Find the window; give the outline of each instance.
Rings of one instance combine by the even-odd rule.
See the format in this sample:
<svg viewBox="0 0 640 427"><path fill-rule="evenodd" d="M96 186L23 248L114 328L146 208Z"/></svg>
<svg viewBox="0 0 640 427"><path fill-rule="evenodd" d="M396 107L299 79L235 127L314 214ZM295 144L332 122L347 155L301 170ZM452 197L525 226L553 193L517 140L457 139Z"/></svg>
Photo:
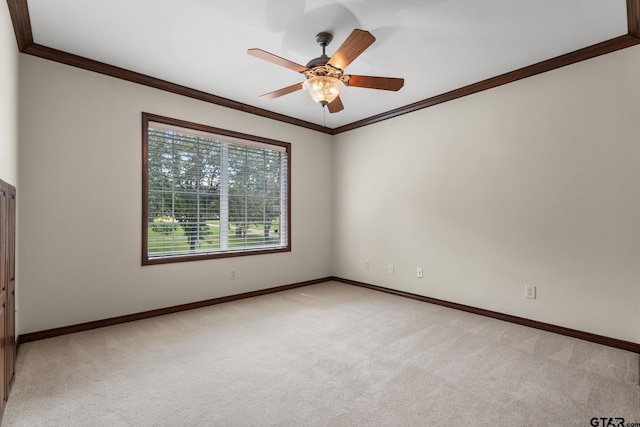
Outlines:
<svg viewBox="0 0 640 427"><path fill-rule="evenodd" d="M290 251L289 215L290 211L290 154L291 144L143 113L143 190L142 265L244 255Z"/></svg>

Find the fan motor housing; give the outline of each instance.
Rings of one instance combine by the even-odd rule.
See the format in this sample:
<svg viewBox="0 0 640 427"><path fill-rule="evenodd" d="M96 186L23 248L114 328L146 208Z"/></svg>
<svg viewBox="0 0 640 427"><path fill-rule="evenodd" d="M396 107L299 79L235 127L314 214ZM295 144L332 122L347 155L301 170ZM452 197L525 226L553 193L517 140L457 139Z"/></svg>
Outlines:
<svg viewBox="0 0 640 427"><path fill-rule="evenodd" d="M326 63L311 67L307 65L309 69L303 73L307 79L315 77L325 76L335 78L340 80L346 85L348 85L349 79L349 75L343 75L343 71ZM326 58L327 60L330 58ZM312 62L316 60L312 60Z"/></svg>
<svg viewBox="0 0 640 427"><path fill-rule="evenodd" d="M311 69L315 68L316 67L320 67L325 66L330 59L328 56L324 55L320 56L311 60L306 64L306 68Z"/></svg>
<svg viewBox="0 0 640 427"><path fill-rule="evenodd" d="M317 67L324 66L330 59L326 54L325 50L333 38L333 34L326 32L321 32L316 35L315 39L318 44L322 47L322 55L309 61L306 65L306 68L311 69Z"/></svg>

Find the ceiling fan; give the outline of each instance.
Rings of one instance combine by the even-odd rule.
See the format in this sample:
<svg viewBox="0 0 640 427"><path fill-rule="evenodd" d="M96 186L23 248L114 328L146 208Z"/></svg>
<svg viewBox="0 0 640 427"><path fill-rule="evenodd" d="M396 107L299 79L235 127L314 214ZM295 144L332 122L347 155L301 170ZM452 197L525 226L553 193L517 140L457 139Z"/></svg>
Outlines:
<svg viewBox="0 0 640 427"><path fill-rule="evenodd" d="M375 41L375 37L368 31L355 29L338 49L332 57L327 56L325 50L333 38L332 34L325 32L318 33L315 39L322 48L322 55L310 61L304 66L257 48L248 49L247 54L284 67L305 75L305 81L268 93L261 95L261 99L270 100L303 89L308 92L313 100L328 108L330 113L335 113L345 109L339 95L348 86L385 90L397 91L403 87L405 80L401 78L379 77L344 74L345 68L371 45Z"/></svg>

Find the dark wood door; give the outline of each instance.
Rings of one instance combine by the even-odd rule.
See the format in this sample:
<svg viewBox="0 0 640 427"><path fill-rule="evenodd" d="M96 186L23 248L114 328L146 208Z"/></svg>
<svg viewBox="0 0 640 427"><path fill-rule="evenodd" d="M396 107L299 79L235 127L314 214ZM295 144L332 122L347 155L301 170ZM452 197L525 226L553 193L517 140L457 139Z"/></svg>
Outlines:
<svg viewBox="0 0 640 427"><path fill-rule="evenodd" d="M0 348L0 406L0 413L3 413L7 397L7 380L6 376L7 366L7 347L8 341L6 331L7 326L6 323L8 279L8 238L9 234L8 229L8 184L0 180Z"/></svg>
<svg viewBox="0 0 640 427"><path fill-rule="evenodd" d="M6 320L6 338L7 342L6 349L6 362L5 397L8 398L10 388L14 379L15 369L16 347L15 314L15 264L16 208L16 188L8 184L7 204L7 281Z"/></svg>

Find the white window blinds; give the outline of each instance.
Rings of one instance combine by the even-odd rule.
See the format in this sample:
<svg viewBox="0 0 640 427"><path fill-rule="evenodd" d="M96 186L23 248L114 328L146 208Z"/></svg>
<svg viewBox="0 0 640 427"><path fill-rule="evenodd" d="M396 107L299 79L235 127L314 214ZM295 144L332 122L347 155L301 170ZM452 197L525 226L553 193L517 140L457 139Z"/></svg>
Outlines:
<svg viewBox="0 0 640 427"><path fill-rule="evenodd" d="M146 257L148 261L222 256L288 249L288 172L289 145L275 145L259 141L224 135L149 120L147 126L147 190Z"/></svg>

